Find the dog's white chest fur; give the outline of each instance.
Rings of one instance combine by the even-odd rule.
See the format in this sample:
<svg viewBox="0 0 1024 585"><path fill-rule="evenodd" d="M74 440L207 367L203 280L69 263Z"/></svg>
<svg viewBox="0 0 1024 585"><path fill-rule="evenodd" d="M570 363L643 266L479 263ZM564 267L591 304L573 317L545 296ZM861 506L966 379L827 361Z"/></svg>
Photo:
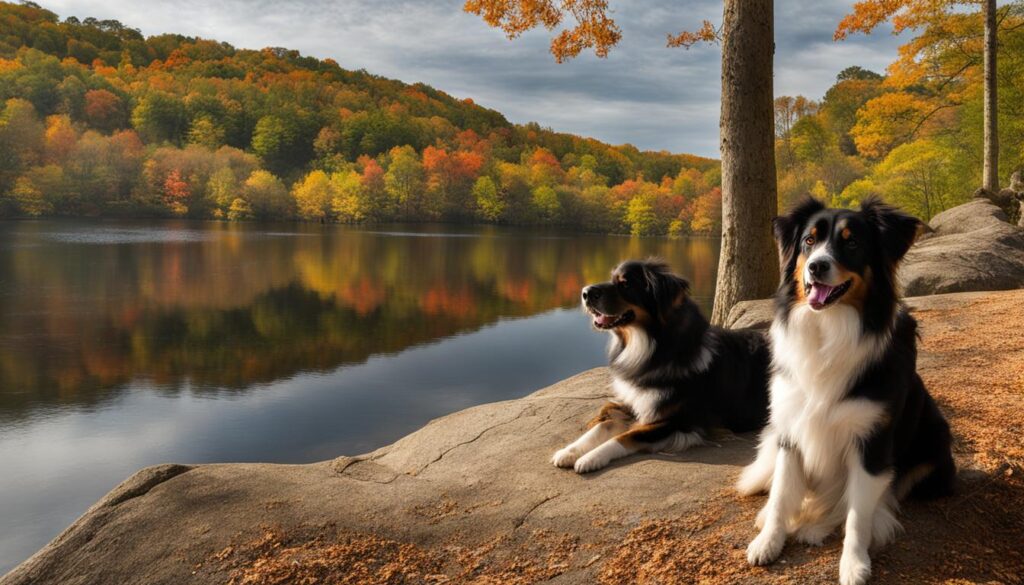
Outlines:
<svg viewBox="0 0 1024 585"><path fill-rule="evenodd" d="M884 350L886 339L862 334L859 313L852 307L839 305L822 312L813 312L806 306L793 309L785 326L777 320L772 327L773 358L776 367L771 386L771 425L782 438L795 444L803 456L805 474L812 478L822 479L842 472L842 463L849 448L872 430L884 411L881 404L865 399L843 399L854 381Z"/></svg>
<svg viewBox="0 0 1024 585"><path fill-rule="evenodd" d="M639 423L646 424L658 421L658 406L665 397L666 391L647 388L640 388L616 377L613 381L612 386L614 396L618 402L630 408Z"/></svg>

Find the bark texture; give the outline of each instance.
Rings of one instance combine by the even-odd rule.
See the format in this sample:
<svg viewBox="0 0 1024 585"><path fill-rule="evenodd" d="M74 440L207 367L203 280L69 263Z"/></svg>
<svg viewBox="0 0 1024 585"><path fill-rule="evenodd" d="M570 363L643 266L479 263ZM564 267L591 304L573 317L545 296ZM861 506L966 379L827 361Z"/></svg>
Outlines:
<svg viewBox="0 0 1024 585"><path fill-rule="evenodd" d="M777 213L776 171L774 152L773 66L774 42L773 0L724 0L722 58L722 96L720 125L721 141L723 209L722 243L712 321L718 325L725 321L733 305L740 301L769 297L777 284L778 270L774 242L771 233L771 220Z"/></svg>
<svg viewBox="0 0 1024 585"><path fill-rule="evenodd" d="M999 152L998 129L997 100L997 37L996 0L984 0L985 40L984 55L984 155L983 184L984 188L994 193L999 192L998 163Z"/></svg>

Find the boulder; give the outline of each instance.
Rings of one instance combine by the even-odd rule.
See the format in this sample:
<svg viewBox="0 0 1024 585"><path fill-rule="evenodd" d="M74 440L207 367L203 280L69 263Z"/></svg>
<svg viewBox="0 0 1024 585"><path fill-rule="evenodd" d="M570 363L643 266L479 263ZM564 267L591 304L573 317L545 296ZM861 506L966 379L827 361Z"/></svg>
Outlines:
<svg viewBox="0 0 1024 585"><path fill-rule="evenodd" d="M984 188L978 188L973 195L975 200L980 199L987 200L998 207L1010 216L1016 216L1018 206L1017 197L1017 193L1012 189L1003 189L996 191L990 191Z"/></svg>
<svg viewBox="0 0 1024 585"><path fill-rule="evenodd" d="M971 232L982 228L1005 227L1008 220L1007 216L999 207L984 199L974 199L966 203L946 210L934 216L928 224L931 229L927 237L934 237Z"/></svg>
<svg viewBox="0 0 1024 585"><path fill-rule="evenodd" d="M104 498L50 544L0 580L0 585L229 584L260 585L295 583L740 583L835 583L841 546L835 536L818 548L789 544L779 563L767 568L748 567L744 553L762 497L739 499L730 488L741 467L752 459L757 437L722 434L711 444L674 456L655 454L630 457L594 474L582 475L550 465L550 455L579 434L608 395L609 372L599 367L520 399L478 406L433 421L420 430L374 452L306 465L233 464L167 465L142 470ZM904 532L895 544L873 555L873 583L940 582L974 583L1017 582L1024 562L1024 450L1015 426L1024 415L1024 394L1019 385L1019 365L1024 362L1024 328L1018 323L1024 290L998 293L971 293L911 299L922 323L921 372L953 424L962 485L958 496L932 503L908 502L903 508ZM761 307L743 313L753 323Z"/></svg>
<svg viewBox="0 0 1024 585"><path fill-rule="evenodd" d="M761 300L743 301L736 304L731 310L724 326L731 328L746 328L762 330L767 330L774 317L774 303L772 299Z"/></svg>
<svg viewBox="0 0 1024 585"><path fill-rule="evenodd" d="M1024 171L1018 169L1011 174L1009 188L1018 194L1024 194Z"/></svg>
<svg viewBox="0 0 1024 585"><path fill-rule="evenodd" d="M914 296L953 292L1014 289L1024 287L1024 230L1008 223L1006 214L997 206L984 199L975 199L969 202L945 211L933 217L930 223L931 233L925 234L909 252L901 266L899 275L905 295Z"/></svg>

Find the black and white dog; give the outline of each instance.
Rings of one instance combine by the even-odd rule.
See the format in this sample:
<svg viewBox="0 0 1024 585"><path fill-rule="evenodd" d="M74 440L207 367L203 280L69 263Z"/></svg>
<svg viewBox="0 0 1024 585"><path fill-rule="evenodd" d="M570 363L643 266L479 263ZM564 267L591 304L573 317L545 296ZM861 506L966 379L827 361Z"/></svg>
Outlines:
<svg viewBox="0 0 1024 585"><path fill-rule="evenodd" d="M665 264L655 261L625 261L613 271L611 282L589 285L582 290L582 302L596 328L610 332L609 357L615 401L606 403L586 433L554 455L552 461L557 467L573 467L578 474L605 468L611 461L636 452L678 452L702 443L711 429L723 427L735 432L759 430L767 423L767 388L770 357L765 336L755 331L721 329L710 325L688 294L688 281L671 273Z"/></svg>
<svg viewBox="0 0 1024 585"><path fill-rule="evenodd" d="M838 578L842 585L864 584L870 574L869 546L890 541L901 527L895 516L898 499L905 495L934 496L951 492L955 476L949 427L916 371L916 322L899 299L895 269L915 239L920 221L874 199L865 200L858 210L827 209L820 201L807 197L788 215L775 219L774 228L780 251L782 281L776 296L776 314L771 330L773 367L769 424L763 433L756 461L743 470L737 488L744 496L770 489L768 500L756 521L761 533L747 547L748 562L757 566L777 559L789 533L804 543L818 544L842 523L846 524Z"/></svg>

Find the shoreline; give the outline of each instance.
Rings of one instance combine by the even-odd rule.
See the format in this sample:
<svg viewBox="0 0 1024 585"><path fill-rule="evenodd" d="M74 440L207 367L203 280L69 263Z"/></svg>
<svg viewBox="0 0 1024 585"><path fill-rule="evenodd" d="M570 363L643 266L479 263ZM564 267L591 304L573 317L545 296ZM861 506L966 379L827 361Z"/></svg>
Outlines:
<svg viewBox="0 0 1024 585"><path fill-rule="evenodd" d="M752 518L763 498L738 499L729 489L740 467L752 457L755 441L751 436L728 436L719 447L697 448L678 456L654 455L631 457L586 477L550 466L549 454L577 432L604 398L608 372L598 367L516 400L485 404L442 417L390 445L367 454L306 465L231 464L147 467L121 484L54 541L1 580L2 585L61 583L227 583L283 583L280 575L373 575L385 570L415 582L497 581L522 584L550 578L560 583L627 582L628 574L655 582L659 575L710 582L832 582L839 545L833 537L822 549L788 546L783 563L766 569L749 569L742 558L742 546L753 534ZM907 532L878 555L876 584L904 582L906 578L962 578L966 583L1004 579L1024 563L1016 544L1024 535L1024 459L1001 417L1024 414L1024 399L1012 376L1024 361L1024 330L1019 328L1000 339L988 333L999 316L1024 301L1024 290L939 295L909 299L923 325L920 370L953 424L961 484L957 496L933 503L908 502L902 516ZM979 544L972 535L986 525L993 537ZM975 357L951 367L950 358L966 351ZM971 392L971 384L986 383L987 393ZM359 563L369 553L376 564ZM948 510L958 510L953 524Z"/></svg>
<svg viewBox="0 0 1024 585"><path fill-rule="evenodd" d="M296 218L268 219L251 219L233 220L214 218L155 216L74 216L55 215L51 216L20 216L0 217L0 224L7 222L33 222L37 221L70 222L155 222L172 222L176 221L214 224L267 226L278 225L331 226L359 229L361 231L373 232L367 228L394 226L451 226L481 229L492 228L512 230L530 230L538 233L557 232L559 236L605 236L631 238L680 240L685 239L719 239L722 233L687 233L676 235L663 234L635 235L629 233L589 231L563 225L532 223L488 223L433 220L415 221L346 223L334 221L328 222L321 222Z"/></svg>

